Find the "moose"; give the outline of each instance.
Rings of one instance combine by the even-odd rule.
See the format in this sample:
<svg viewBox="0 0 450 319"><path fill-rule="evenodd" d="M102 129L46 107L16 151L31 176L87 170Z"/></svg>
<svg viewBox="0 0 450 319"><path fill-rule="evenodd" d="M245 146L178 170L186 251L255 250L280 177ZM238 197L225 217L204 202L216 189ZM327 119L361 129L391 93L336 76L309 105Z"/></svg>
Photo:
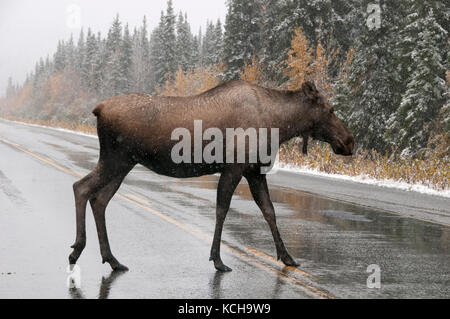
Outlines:
<svg viewBox="0 0 450 319"><path fill-rule="evenodd" d="M277 257L287 266L299 267L285 247L277 226L274 207L270 197L266 176L261 169L264 163L197 163L175 163L171 158L171 153L175 143L171 138L171 134L175 128L185 128L193 132L194 121L201 120L204 127L218 128L224 131L228 128L279 128L280 145L296 137L303 137L307 147L307 140L311 138L328 143L337 155L351 156L354 149L354 139L350 131L335 114L333 108L312 82L306 81L299 90L279 90L266 88L238 80L234 80L220 85L200 95L188 97L157 97L144 94L132 94L115 97L101 103L93 112L97 119L97 127L100 146L100 154L98 164L91 173L73 185L76 208L76 240L69 261L71 265L76 263L86 245L86 229L85 221L87 202L89 201L95 220L103 263L109 263L114 271L128 271L127 267L121 264L113 255L110 248L105 221L106 208L126 177L135 166L139 164L158 174L176 178L193 178L207 175L220 174L217 191L216 216L216 224L210 258L217 270L221 272L232 271L222 261L220 251L222 231L233 194L244 176L247 181L252 195L269 226L276 246Z"/></svg>

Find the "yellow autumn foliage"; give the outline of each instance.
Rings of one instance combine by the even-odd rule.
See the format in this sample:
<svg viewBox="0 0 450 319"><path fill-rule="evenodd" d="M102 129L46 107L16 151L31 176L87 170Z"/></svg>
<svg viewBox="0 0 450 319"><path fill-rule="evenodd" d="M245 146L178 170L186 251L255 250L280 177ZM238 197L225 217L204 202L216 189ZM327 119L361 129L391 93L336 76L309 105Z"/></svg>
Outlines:
<svg viewBox="0 0 450 319"><path fill-rule="evenodd" d="M204 92L217 86L220 82L220 76L224 70L224 64L215 65L206 67L198 67L191 70L183 71L181 67L179 67L172 81L166 81L164 88L156 88L156 94L164 96L193 96Z"/></svg>
<svg viewBox="0 0 450 319"><path fill-rule="evenodd" d="M260 85L264 84L263 74L262 69L261 63L259 61L256 56L253 56L251 61L250 63L246 62L244 64L243 71L242 69L239 73L242 80L255 84Z"/></svg>
<svg viewBox="0 0 450 319"><path fill-rule="evenodd" d="M288 58L283 64L287 67L284 71L285 76L289 77L288 85L288 89L295 90L299 89L305 81L309 78L313 71L312 64L314 58L312 49L310 47L308 41L306 37L303 33L301 28L297 28L294 32L294 36L291 42L291 48L288 53Z"/></svg>

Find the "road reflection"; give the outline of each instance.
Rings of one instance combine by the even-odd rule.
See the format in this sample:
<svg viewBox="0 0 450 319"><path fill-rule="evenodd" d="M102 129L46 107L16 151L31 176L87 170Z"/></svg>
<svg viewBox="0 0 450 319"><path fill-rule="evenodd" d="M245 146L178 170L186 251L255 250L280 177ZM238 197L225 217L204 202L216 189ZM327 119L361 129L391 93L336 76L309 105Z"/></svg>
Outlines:
<svg viewBox="0 0 450 319"><path fill-rule="evenodd" d="M102 276L99 292L98 297L98 299L108 299L110 294L110 292L118 278L125 274L125 272L117 271L112 271L109 276L105 278L106 277ZM69 294L72 299L87 299L84 294L82 289L72 288L74 289L69 289Z"/></svg>

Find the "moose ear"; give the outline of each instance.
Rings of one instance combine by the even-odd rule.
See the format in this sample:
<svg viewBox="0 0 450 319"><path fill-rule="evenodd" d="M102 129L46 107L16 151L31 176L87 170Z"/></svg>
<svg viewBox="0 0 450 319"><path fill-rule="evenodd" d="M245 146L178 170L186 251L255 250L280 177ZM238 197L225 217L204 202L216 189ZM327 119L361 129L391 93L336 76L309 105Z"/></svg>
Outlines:
<svg viewBox="0 0 450 319"><path fill-rule="evenodd" d="M303 82L302 89L305 95L309 98L313 100L317 98L318 94L318 91L314 83L308 81L304 83Z"/></svg>

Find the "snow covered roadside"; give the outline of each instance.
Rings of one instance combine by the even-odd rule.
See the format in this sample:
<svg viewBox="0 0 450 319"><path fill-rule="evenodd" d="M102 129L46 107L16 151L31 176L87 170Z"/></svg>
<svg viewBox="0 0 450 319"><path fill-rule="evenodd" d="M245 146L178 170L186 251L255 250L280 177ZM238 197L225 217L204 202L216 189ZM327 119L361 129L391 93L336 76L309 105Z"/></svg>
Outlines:
<svg viewBox="0 0 450 319"><path fill-rule="evenodd" d="M316 170L304 167L300 167L280 162L277 162L274 168L281 171L292 173L302 174L314 176L318 176L330 178L338 180L342 180L354 182L364 184L387 188L392 188L407 191L411 191L429 195L438 196L448 198L450 198L450 189L443 191L439 191L420 184L412 184L391 180L381 180L362 175L363 176L353 176L334 174L330 174Z"/></svg>
<svg viewBox="0 0 450 319"><path fill-rule="evenodd" d="M95 135L73 130L66 129L57 127L48 126L35 124L5 119L4 118L0 118L0 119L4 121L18 124L26 126L34 127L43 128L51 130L56 131L73 134L88 137L97 139L98 137Z"/></svg>
<svg viewBox="0 0 450 319"><path fill-rule="evenodd" d="M382 180L362 175L360 176L352 176L327 173L305 167L301 167L281 162L280 163L277 157L277 161L274 167L273 172L277 170L297 174L302 174L314 176L318 176L330 178L338 180L343 180L386 188L392 188L407 191L411 191L429 195L438 196L446 198L450 198L450 189L443 191L439 191L420 184L412 184L391 180ZM0 119L5 121L15 123L26 126L37 127L72 134L98 139L96 135L81 132L72 130L54 127L9 120L5 119Z"/></svg>

